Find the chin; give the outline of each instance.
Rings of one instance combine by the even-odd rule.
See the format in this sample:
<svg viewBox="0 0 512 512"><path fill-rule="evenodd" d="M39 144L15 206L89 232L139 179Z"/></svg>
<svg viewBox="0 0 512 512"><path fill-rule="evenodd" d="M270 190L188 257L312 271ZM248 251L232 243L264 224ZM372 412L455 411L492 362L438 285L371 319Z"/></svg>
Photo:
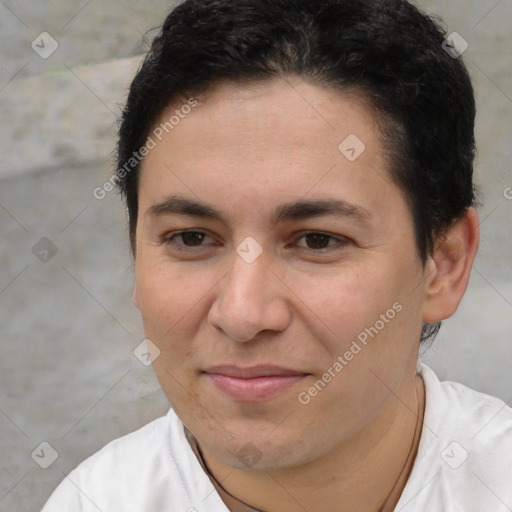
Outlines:
<svg viewBox="0 0 512 512"><path fill-rule="evenodd" d="M232 437L228 438L224 435L212 436L210 432L204 432L204 436L196 436L200 443L206 447L213 457L224 464L237 469L244 470L267 471L290 468L310 462L316 458L311 447L304 444L304 435L300 435L284 438L274 434L269 434L267 429L263 432L251 432L245 429L238 436L236 430L230 429ZM287 430L283 430L282 434L287 434Z"/></svg>

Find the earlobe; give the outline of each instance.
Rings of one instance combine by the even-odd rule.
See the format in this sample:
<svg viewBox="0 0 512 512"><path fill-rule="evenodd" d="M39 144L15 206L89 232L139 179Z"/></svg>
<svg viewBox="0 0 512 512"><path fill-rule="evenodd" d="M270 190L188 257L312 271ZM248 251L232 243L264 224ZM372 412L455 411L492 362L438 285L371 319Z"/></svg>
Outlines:
<svg viewBox="0 0 512 512"><path fill-rule="evenodd" d="M457 309L467 288L471 271L478 247L479 241L479 223L477 214L474 208L468 208L462 217L453 223L436 246L431 257L430 264L432 276L427 282L426 297L422 312L422 318L423 322L435 323L450 317Z"/></svg>

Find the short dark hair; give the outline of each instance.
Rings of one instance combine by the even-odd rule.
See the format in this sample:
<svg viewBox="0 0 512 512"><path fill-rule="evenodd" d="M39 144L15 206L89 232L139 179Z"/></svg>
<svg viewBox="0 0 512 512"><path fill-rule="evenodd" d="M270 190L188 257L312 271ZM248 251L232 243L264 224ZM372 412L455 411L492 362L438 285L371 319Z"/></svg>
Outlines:
<svg viewBox="0 0 512 512"><path fill-rule="evenodd" d="M210 90L222 82L248 83L272 78L296 75L323 85L362 96L375 113L380 126L381 138L387 153L391 178L403 192L411 210L419 259L425 264L438 238L469 207L477 204L473 181L475 101L471 80L461 59L449 54L443 47L446 34L439 19L425 14L406 0L185 0L170 12L132 83L120 123L117 166L118 172L144 144L165 108L180 98L185 102L192 97ZM136 164L116 180L127 204L131 245L135 255L135 237L138 207L138 178L140 165ZM435 336L441 325L424 323L422 341Z"/></svg>

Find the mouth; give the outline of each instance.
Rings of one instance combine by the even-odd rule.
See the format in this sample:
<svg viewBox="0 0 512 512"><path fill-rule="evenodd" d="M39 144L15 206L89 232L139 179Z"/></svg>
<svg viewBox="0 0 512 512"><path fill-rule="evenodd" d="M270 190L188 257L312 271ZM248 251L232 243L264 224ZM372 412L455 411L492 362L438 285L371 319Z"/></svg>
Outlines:
<svg viewBox="0 0 512 512"><path fill-rule="evenodd" d="M286 391L293 386L305 379L309 374L302 372L271 365L261 365L246 368L242 368L234 366L217 366L206 369L203 373L209 381L213 384L215 388L235 401L239 402L254 403L263 402Z"/></svg>

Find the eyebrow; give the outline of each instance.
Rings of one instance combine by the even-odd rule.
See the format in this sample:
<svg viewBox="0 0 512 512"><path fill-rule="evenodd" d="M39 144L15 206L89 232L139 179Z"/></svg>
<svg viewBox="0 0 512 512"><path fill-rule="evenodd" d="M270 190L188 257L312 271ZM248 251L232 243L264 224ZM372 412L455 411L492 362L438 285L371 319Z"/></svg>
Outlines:
<svg viewBox="0 0 512 512"><path fill-rule="evenodd" d="M272 220L276 224L291 220L296 220L329 215L341 218L353 218L360 221L369 221L372 217L371 213L361 206L339 199L323 199L319 200L302 200L281 204L273 211ZM221 212L215 208L202 202L178 196L170 196L163 201L148 208L146 215L157 217L167 215L181 215L213 220L217 220L228 225L227 220Z"/></svg>

